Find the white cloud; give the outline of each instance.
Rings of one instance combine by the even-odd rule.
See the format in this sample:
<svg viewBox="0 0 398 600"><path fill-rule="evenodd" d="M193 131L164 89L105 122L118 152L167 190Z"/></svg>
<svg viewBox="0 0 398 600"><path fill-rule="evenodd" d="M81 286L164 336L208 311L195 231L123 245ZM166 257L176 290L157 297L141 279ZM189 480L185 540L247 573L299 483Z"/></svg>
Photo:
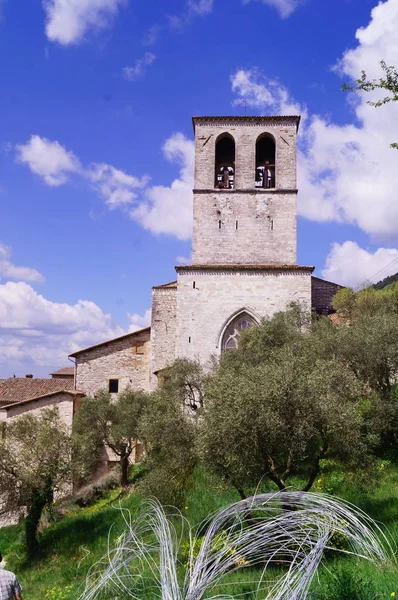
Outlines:
<svg viewBox="0 0 398 600"><path fill-rule="evenodd" d="M192 256L185 257L183 256L177 256L176 259L177 264L183 266L192 265Z"/></svg>
<svg viewBox="0 0 398 600"><path fill-rule="evenodd" d="M112 209L123 207L132 203L137 196L136 190L145 187L149 181L148 177L137 178L107 164L103 163L93 163L86 171L86 175L105 200L108 207Z"/></svg>
<svg viewBox="0 0 398 600"><path fill-rule="evenodd" d="M306 109L292 99L287 89L276 80L267 79L256 67L248 70L238 69L230 78L232 86L232 91L238 96L233 102L233 106L244 105L252 107L258 110L271 110L273 114L288 115L296 115L301 114L304 118L306 115Z"/></svg>
<svg viewBox="0 0 398 600"><path fill-rule="evenodd" d="M65 363L67 355L90 345L125 334L122 328L115 326L110 315L105 313L93 302L80 299L75 305L53 302L40 295L28 284L21 282L9 282L0 286L0 362L5 361L23 362L30 361L41 366Z"/></svg>
<svg viewBox="0 0 398 600"><path fill-rule="evenodd" d="M189 11L192 15L196 15L203 16L211 13L213 9L214 0L190 0L188 3L188 7Z"/></svg>
<svg viewBox="0 0 398 600"><path fill-rule="evenodd" d="M43 6L46 16L46 35L50 41L57 42L63 45L68 45L77 44L83 41L87 33L109 27L110 22L117 12L120 7L126 3L126 0L43 0Z"/></svg>
<svg viewBox="0 0 398 600"><path fill-rule="evenodd" d="M164 233L176 236L179 239L185 240L190 238L192 233L192 198L194 151L194 142L185 137L182 133L176 133L167 140L162 148L167 161L179 163L181 167L179 177L173 181L170 187L162 186L154 186L145 190L141 202L130 212L130 216L137 221L146 229L156 234Z"/></svg>
<svg viewBox="0 0 398 600"><path fill-rule="evenodd" d="M290 16L303 2L303 0L257 0L268 6L277 10L282 18L286 18ZM243 3L246 4L252 0L243 0Z"/></svg>
<svg viewBox="0 0 398 600"><path fill-rule="evenodd" d="M344 125L335 124L332 120L316 115L307 118L302 125L298 157L299 214L311 220L343 222L356 225L376 240L398 240L398 209L396 179L397 151L389 147L390 142L398 140L398 121L396 117L396 106L392 103L377 109L368 105L367 101L376 95L357 95L354 111L357 122ZM383 58L389 64L398 64L398 4L397 0L388 0L373 9L370 25L357 31L358 46L346 52L338 64L338 69L348 78L358 77L364 68L372 78L381 75L379 61ZM271 110L277 114L296 112L301 108L289 95L284 87L261 76L255 68L247 71L239 70L232 76L232 88L238 97L238 102L247 101L248 105L263 111ZM342 100L347 99L352 102L354 94L344 97L342 91Z"/></svg>
<svg viewBox="0 0 398 600"><path fill-rule="evenodd" d="M34 135L27 144L17 146L17 159L28 165L33 172L41 176L47 185L58 186L67 183L69 174L75 173L87 180L104 200L109 209L122 209L134 220L152 233L173 235L180 239L190 239L192 231L192 198L194 151L194 142L185 137L182 133L175 133L166 141L162 149L166 160L180 165L180 175L168 186L148 186L150 180L149 176L137 177L105 163L93 163L87 167L81 165L74 154L65 150L58 142L52 142Z"/></svg>
<svg viewBox="0 0 398 600"><path fill-rule="evenodd" d="M123 73L125 78L129 81L133 81L140 77L143 74L147 67L151 65L156 59L156 55L150 52L146 52L142 58L136 60L133 66L123 68Z"/></svg>
<svg viewBox="0 0 398 600"><path fill-rule="evenodd" d="M32 172L42 177L49 186L58 186L63 185L67 181L70 174L79 172L80 166L78 159L73 153L68 151L56 141L50 141L37 135L32 135L29 141L25 144L17 145L16 148L18 161L28 165Z"/></svg>
<svg viewBox="0 0 398 600"><path fill-rule="evenodd" d="M326 261L325 269L322 272L322 276L326 279L344 285L354 287L372 283L376 283L388 276L394 274L398 271L398 249L388 248L379 248L373 253L367 251L359 247L357 243L352 241L347 241L342 244L334 243Z"/></svg>
<svg viewBox="0 0 398 600"><path fill-rule="evenodd" d="M0 244L0 279L8 279L20 281L25 281L40 282L44 281L43 275L36 270L28 267L16 266L11 262L11 248L3 244Z"/></svg>
<svg viewBox="0 0 398 600"><path fill-rule="evenodd" d="M143 316L136 313L134 314L128 314L129 324L129 332L133 332L147 327L151 325L151 309L147 309Z"/></svg>
<svg viewBox="0 0 398 600"><path fill-rule="evenodd" d="M151 46L155 44L158 39L163 28L163 26L155 23L149 29L147 33L144 38L143 43L146 46Z"/></svg>

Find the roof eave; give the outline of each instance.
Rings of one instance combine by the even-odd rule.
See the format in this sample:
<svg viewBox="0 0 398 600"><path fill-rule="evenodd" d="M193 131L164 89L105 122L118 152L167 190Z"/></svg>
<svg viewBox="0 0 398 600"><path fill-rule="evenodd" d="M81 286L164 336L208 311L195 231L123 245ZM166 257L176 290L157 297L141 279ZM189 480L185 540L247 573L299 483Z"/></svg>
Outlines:
<svg viewBox="0 0 398 600"><path fill-rule="evenodd" d="M151 330L150 326L147 327L127 334L126 334L117 338L114 338L78 351L74 353L69 355L69 357L73 358L82 354L113 343L138 335Z"/></svg>

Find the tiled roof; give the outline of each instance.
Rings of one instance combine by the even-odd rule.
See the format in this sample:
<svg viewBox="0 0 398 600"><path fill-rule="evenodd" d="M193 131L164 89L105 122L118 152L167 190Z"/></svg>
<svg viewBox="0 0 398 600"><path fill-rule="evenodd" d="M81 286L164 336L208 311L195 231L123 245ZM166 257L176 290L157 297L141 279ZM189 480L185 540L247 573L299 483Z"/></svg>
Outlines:
<svg viewBox="0 0 398 600"><path fill-rule="evenodd" d="M91 351L103 346L105 346L125 340L133 337L143 333L150 332L151 327L148 327L141 329L119 337L109 340L100 343L81 350L69 355L71 357L75 357L83 353Z"/></svg>
<svg viewBox="0 0 398 600"><path fill-rule="evenodd" d="M85 393L74 390L59 390L54 392L53 392L40 396L27 399L2 406L0 401L0 407L1 405L0 411L3 410L7 411L9 409L15 406L17 406L35 401L40 400L54 396L60 394L66 394L70 396L85 397Z"/></svg>
<svg viewBox="0 0 398 600"><path fill-rule="evenodd" d="M50 374L52 377L62 375L69 375L74 376L74 368L73 366L69 366L60 369L54 372L50 373Z"/></svg>
<svg viewBox="0 0 398 600"><path fill-rule="evenodd" d="M176 288L177 286L177 281L173 281L171 282L157 286L153 286L152 290L153 289L157 289L172 288Z"/></svg>
<svg viewBox="0 0 398 600"><path fill-rule="evenodd" d="M74 381L66 379L14 378L10 378L0 382L0 405L5 404L10 404L20 402L34 398L44 396L54 392L74 390Z"/></svg>

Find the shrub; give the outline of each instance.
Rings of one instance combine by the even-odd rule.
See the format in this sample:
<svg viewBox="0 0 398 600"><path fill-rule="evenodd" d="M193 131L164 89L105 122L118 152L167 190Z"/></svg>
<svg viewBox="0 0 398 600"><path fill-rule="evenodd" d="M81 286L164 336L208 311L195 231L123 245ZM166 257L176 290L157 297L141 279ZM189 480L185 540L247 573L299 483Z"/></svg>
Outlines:
<svg viewBox="0 0 398 600"><path fill-rule="evenodd" d="M80 507L86 507L103 497L105 492L117 488L119 485L119 475L117 470L113 470L94 482L81 488L75 498L75 503Z"/></svg>

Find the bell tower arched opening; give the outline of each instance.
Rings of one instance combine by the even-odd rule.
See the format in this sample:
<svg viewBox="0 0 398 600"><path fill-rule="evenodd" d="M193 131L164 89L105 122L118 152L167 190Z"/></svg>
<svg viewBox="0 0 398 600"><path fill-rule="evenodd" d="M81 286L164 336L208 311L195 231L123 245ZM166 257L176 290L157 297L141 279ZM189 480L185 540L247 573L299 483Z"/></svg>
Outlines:
<svg viewBox="0 0 398 600"><path fill-rule="evenodd" d="M230 134L226 133L220 135L216 143L215 156L215 188L220 189L234 189L235 173L235 140Z"/></svg>
<svg viewBox="0 0 398 600"><path fill-rule="evenodd" d="M266 133L259 136L256 143L256 160L255 183L255 188L275 188L276 184L275 177L275 159L276 153L275 140L271 134Z"/></svg>

